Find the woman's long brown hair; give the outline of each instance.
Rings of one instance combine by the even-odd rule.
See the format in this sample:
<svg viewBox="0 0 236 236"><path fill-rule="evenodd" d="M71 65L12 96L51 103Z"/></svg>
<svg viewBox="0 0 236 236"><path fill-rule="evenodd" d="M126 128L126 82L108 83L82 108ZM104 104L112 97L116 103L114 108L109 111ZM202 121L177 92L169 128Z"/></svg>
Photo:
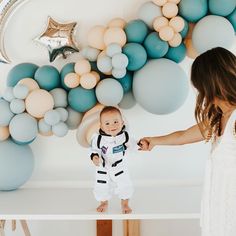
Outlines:
<svg viewBox="0 0 236 236"><path fill-rule="evenodd" d="M222 117L222 113L221 109L214 104L215 98L225 101L234 106L236 105L236 58L234 54L227 50L221 47L217 47L207 51L200 55L196 58L192 65L191 72L191 82L198 92L196 103L195 112L195 117L199 126L201 132L206 139L206 142L210 140L212 136L220 136L221 132L220 122Z"/></svg>

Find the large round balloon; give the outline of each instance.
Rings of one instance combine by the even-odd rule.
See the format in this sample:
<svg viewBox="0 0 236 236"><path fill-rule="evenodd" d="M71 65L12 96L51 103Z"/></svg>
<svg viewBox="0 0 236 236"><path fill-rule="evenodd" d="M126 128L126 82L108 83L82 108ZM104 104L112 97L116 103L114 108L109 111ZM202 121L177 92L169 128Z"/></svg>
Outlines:
<svg viewBox="0 0 236 236"><path fill-rule="evenodd" d="M212 15L208 15L202 19L198 22L197 23L193 30L192 39L193 45L197 52L201 53L205 52L205 51L215 47L222 47L227 48L229 49L232 45L234 41L235 37L234 29L232 25L226 18L219 16Z"/></svg>
<svg viewBox="0 0 236 236"><path fill-rule="evenodd" d="M26 181L28 181L32 174L34 167L34 158L33 153L29 145L21 146L16 144L9 139L3 142L0 142L0 148L1 152L0 159L0 191L7 191L14 190L18 188L23 185Z"/></svg>
<svg viewBox="0 0 236 236"><path fill-rule="evenodd" d="M34 64L30 63L22 63L13 67L8 74L7 79L7 86L12 87L14 87L21 79L26 78L34 78L34 75L36 71L38 68L38 66Z"/></svg>
<svg viewBox="0 0 236 236"><path fill-rule="evenodd" d="M185 45L186 44L182 43L177 47L169 47L169 49L166 55L164 56L167 58L176 62L177 63L181 62L185 58L187 50Z"/></svg>
<svg viewBox="0 0 236 236"><path fill-rule="evenodd" d="M189 88L188 81L187 77L185 73L178 64L170 60L162 58L163 59L159 59L151 60L140 70L134 74L133 83L133 90L134 96L138 103L147 111L158 115L171 113L175 111L183 104L187 97Z"/></svg>
<svg viewBox="0 0 236 236"><path fill-rule="evenodd" d="M227 16L232 13L236 6L236 1L234 0L226 0L228 1L222 0L209 0L209 11L214 15Z"/></svg>

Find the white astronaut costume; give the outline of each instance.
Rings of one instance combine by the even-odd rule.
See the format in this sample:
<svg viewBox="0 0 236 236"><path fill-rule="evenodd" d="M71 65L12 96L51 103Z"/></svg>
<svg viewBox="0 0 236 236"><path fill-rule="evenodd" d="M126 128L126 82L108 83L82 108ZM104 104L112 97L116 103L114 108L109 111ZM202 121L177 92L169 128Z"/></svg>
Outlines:
<svg viewBox="0 0 236 236"><path fill-rule="evenodd" d="M102 159L102 163L98 166L96 166L96 180L94 188L94 194L97 201L104 201L109 200L112 196L113 192L118 195L120 199L130 199L133 193L133 188L131 180L129 174L126 161L127 157L127 148L134 148L134 146L138 147L137 143L130 139L129 135L124 126L121 131L115 136L111 136L107 134L100 129L99 134L97 133L93 135L91 145L91 153L90 157L92 159L94 155L98 155Z"/></svg>

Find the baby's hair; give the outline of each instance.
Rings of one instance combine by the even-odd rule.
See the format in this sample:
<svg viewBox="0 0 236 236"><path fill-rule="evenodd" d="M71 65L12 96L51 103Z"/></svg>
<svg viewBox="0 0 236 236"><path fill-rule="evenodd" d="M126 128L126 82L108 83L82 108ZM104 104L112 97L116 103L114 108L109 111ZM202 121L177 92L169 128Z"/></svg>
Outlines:
<svg viewBox="0 0 236 236"><path fill-rule="evenodd" d="M102 115L109 112L117 112L122 116L121 112L117 107L111 106L106 106L101 110L100 115L100 119Z"/></svg>

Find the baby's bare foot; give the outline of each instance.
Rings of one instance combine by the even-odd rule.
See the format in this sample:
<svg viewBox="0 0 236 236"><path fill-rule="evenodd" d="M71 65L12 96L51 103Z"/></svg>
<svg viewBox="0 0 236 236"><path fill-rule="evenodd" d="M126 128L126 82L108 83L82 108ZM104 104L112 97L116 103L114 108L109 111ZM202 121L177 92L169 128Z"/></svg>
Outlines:
<svg viewBox="0 0 236 236"><path fill-rule="evenodd" d="M133 211L132 210L129 206L128 203L128 199L126 200L121 200L122 213L125 214L129 214Z"/></svg>
<svg viewBox="0 0 236 236"><path fill-rule="evenodd" d="M104 203L102 200L101 204L97 207L97 212L106 212L106 211L108 207L108 201L104 201Z"/></svg>

